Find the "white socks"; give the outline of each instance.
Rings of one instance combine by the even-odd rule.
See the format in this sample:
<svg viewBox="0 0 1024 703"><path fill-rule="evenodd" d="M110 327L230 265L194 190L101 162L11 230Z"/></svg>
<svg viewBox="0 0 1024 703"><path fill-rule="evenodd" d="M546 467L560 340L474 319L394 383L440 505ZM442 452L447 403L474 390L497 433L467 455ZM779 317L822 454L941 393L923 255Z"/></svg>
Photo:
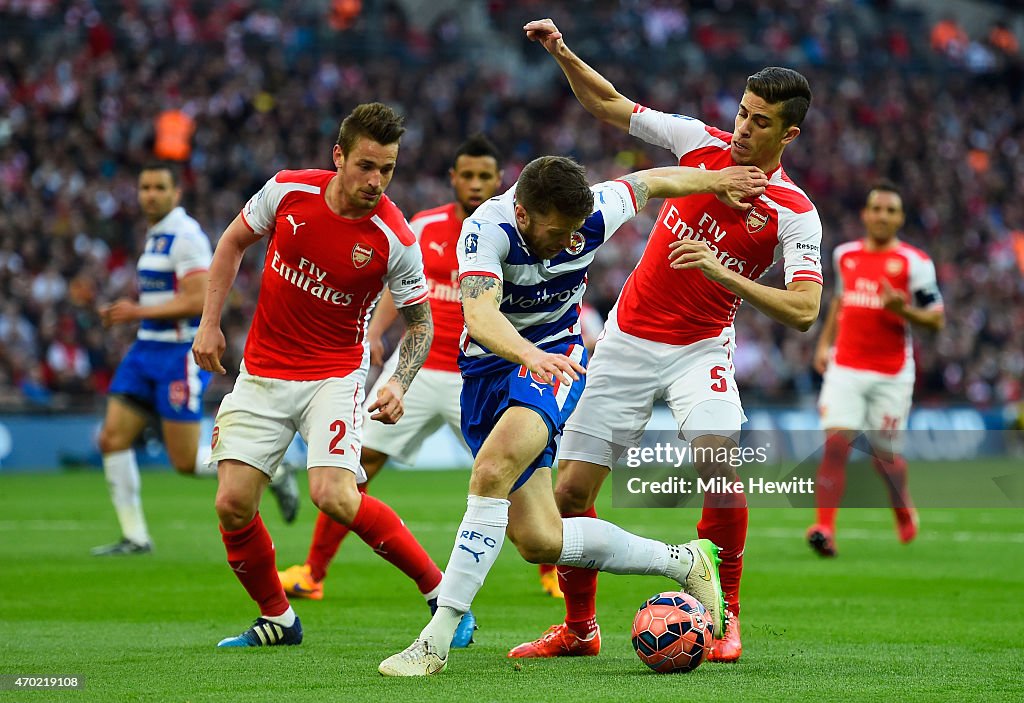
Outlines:
<svg viewBox="0 0 1024 703"><path fill-rule="evenodd" d="M103 455L103 466L111 497L124 537L139 545L150 544L150 538L141 506L140 485L140 478L134 450L130 449Z"/></svg>
<svg viewBox="0 0 1024 703"><path fill-rule="evenodd" d="M420 634L420 638L429 641L442 658L447 656L451 640L463 614L467 611L499 554L505 537L510 501L503 499L469 495L467 502L467 510L459 527L453 550L442 580L437 611L432 619Z"/></svg>
<svg viewBox="0 0 1024 703"><path fill-rule="evenodd" d="M292 607L289 605L288 609L281 614L276 616L271 616L261 615L264 619L282 626L283 627L289 627L293 626L296 619L296 615Z"/></svg>
<svg viewBox="0 0 1024 703"><path fill-rule="evenodd" d="M562 520L563 530L563 548L557 564L598 570L616 574L654 574L666 576L681 583L692 566L692 557L689 551L678 546L634 535L609 522L593 518L566 518Z"/></svg>

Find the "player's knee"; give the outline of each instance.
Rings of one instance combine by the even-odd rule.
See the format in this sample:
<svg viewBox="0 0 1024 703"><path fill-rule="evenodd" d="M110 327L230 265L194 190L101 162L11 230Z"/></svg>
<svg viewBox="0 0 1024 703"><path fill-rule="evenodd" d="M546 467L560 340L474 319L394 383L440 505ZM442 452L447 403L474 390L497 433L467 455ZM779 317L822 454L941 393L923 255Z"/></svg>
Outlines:
<svg viewBox="0 0 1024 703"><path fill-rule="evenodd" d="M705 480L716 478L723 478L730 482L739 480L737 470L730 459L737 446L733 438L712 434L705 434L694 439L691 443L694 467L700 477Z"/></svg>
<svg viewBox="0 0 1024 703"><path fill-rule="evenodd" d="M233 531L243 528L251 522L256 512L256 506L253 505L240 494L227 491L218 491L215 503L215 508L221 524L226 531Z"/></svg>
<svg viewBox="0 0 1024 703"><path fill-rule="evenodd" d="M315 485L311 483L310 488L310 496L312 501L318 509L342 524L351 525L355 518L360 506L362 495L356 487L345 484L331 483L322 483Z"/></svg>
<svg viewBox="0 0 1024 703"><path fill-rule="evenodd" d="M516 469L511 459L499 456L479 459L473 468L470 484L470 491L477 495L498 495L510 489Z"/></svg>
<svg viewBox="0 0 1024 703"><path fill-rule="evenodd" d="M561 545L559 540L550 539L534 530L509 534L510 539L516 547L523 559L530 563L539 564L556 562L561 554Z"/></svg>
<svg viewBox="0 0 1024 703"><path fill-rule="evenodd" d="M97 438L97 445L102 455L125 450L131 448L131 443L127 436L106 424L104 424Z"/></svg>
<svg viewBox="0 0 1024 703"><path fill-rule="evenodd" d="M187 461L179 457L170 456L171 462L176 472L189 475L194 474L196 467L196 461L194 456Z"/></svg>
<svg viewBox="0 0 1024 703"><path fill-rule="evenodd" d="M561 514L566 515L572 515L584 513L591 508L594 502L593 488L587 482L571 480L567 481L558 480L554 492L556 503Z"/></svg>

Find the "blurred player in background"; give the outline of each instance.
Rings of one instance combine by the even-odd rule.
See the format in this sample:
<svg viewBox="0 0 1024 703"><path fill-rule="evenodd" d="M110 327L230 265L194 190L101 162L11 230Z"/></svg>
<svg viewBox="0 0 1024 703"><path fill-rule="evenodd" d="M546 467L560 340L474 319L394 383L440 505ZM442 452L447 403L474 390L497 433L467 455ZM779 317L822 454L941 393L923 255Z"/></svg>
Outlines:
<svg viewBox="0 0 1024 703"><path fill-rule="evenodd" d="M181 191L177 165L160 162L147 165L141 170L138 182L138 202L149 225L142 254L137 265L139 301L121 299L99 310L104 327L140 322L136 340L117 369L110 386L105 417L98 440L107 482L122 532L121 541L92 549L93 556L143 554L153 550L141 504L140 477L133 445L154 413L160 418L164 444L173 467L182 474L212 473L207 467L208 448L198 448L203 394L211 375L194 364L190 349L202 311L211 257L210 241L200 226L180 205Z"/></svg>
<svg viewBox="0 0 1024 703"><path fill-rule="evenodd" d="M446 424L462 443L460 399L462 380L457 364L463 322L458 285L457 242L463 221L496 193L502 179L501 158L496 147L484 135L474 135L458 148L449 176L456 201L415 214L409 222L422 252L435 331L430 352L405 397L405 413L400 422L393 424L374 423L366 425L360 461L369 483L391 456L408 465L414 463L424 441ZM328 567L349 529L321 512L317 519L305 564L292 566L279 574L285 592L291 596L321 600ZM372 364L380 364L383 356L382 336L399 315L389 292L385 291L367 331ZM397 352L388 359L370 396L391 376L399 356ZM365 492L367 483L358 486Z"/></svg>
<svg viewBox="0 0 1024 703"><path fill-rule="evenodd" d="M440 587L441 572L399 518L386 504L357 490L366 478L359 463L363 418L362 405L369 354L365 326L385 284L407 325L395 371L379 388L376 400L368 407L372 420L393 424L404 414L403 396L427 356L434 331L420 251L401 211L383 194L393 177L403 128L400 116L381 103L359 105L343 122L332 154L336 170L280 171L253 196L223 234L214 255L202 321L193 346L196 361L203 369L226 373L219 361L226 347L220 317L245 249L266 236L270 237L257 305L234 390L223 399L214 427L212 460L218 461L219 483L216 506L229 564L262 615L243 634L223 639L218 646L233 647L300 644L302 627L286 597L276 571L273 542L258 513L261 494L297 431L308 445L307 463L311 498L320 510L346 525L380 555L412 578L430 605Z"/></svg>
<svg viewBox="0 0 1024 703"><path fill-rule="evenodd" d="M605 122L673 152L679 164L715 170L738 165L758 166L769 178L765 192L736 210L706 195L665 202L639 264L628 279L606 325L577 413L568 421L560 455L555 496L563 517L595 517L594 501L613 464L626 448L638 445L657 398L664 398L675 418L681 437L716 459L737 445L744 415L733 369L734 315L743 299L784 325L806 332L818 315L822 285L820 261L821 224L815 207L780 167L783 150L797 137L812 96L805 77L787 68L767 68L748 78L731 134L693 118L650 110L620 95L609 82L569 50L551 19L529 22L523 29L555 58L583 107ZM709 660L736 661L741 655L739 591L748 515L745 494L706 494L704 508L696 533L722 547L720 574L731 615L724 639L718 629ZM595 655L601 649L596 617L596 571L559 568L560 583L566 599L566 620L535 640L512 649L510 657ZM731 483L738 480L737 470L721 460L697 460L694 466L703 478L723 477ZM755 282L781 257L785 262L785 290Z"/></svg>
<svg viewBox="0 0 1024 703"><path fill-rule="evenodd" d="M836 288L814 357L815 369L825 376L818 405L826 435L825 450L816 481L817 522L808 529L807 539L811 547L822 556L836 556L835 520L845 487L845 470L853 439L863 432L871 445L874 467L886 483L894 511L900 542L909 543L917 534L919 520L908 490L906 461L900 454L900 436L907 426L915 378L911 324L937 331L944 326L944 310L933 263L926 253L899 240L898 234L906 220L902 200L896 185L883 181L872 186L861 214L865 238L838 246L833 253Z"/></svg>
<svg viewBox="0 0 1024 703"><path fill-rule="evenodd" d="M465 516L458 528L434 617L409 647L382 662L378 671L389 676L421 676L439 673L446 667L451 636L496 560L507 533L527 562L580 566L624 574L655 574L670 577L705 604L720 634L724 607L715 561L718 549L707 539L672 545L634 535L602 520L560 518L552 496L550 467L554 459L557 437L581 395L587 355L580 334L579 309L586 287L586 274L599 246L645 205L649 197L675 197L709 191L731 203L760 193L767 179L755 166L713 171L673 168L644 171L589 187L582 167L567 158L548 156L529 162L512 189L485 204L464 223L459 247L460 283L466 325L459 362L463 375L462 431L475 455Z"/></svg>

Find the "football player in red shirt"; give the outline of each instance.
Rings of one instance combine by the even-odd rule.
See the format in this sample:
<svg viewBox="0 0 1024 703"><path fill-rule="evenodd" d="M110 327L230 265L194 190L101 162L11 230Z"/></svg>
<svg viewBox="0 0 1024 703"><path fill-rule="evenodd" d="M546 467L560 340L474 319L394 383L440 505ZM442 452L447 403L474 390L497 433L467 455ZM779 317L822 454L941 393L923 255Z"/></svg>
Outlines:
<svg viewBox="0 0 1024 703"><path fill-rule="evenodd" d="M581 105L601 120L673 152L679 165L716 170L737 165L757 166L769 177L767 189L742 210L729 208L710 195L665 200L639 264L628 279L598 343L578 409L565 425L555 495L563 516L595 516L594 501L613 464L626 449L638 445L657 397L666 399L682 435L701 456L694 466L703 479L722 477L731 485L739 479L735 468L717 458L736 447L744 417L733 369L734 316L742 300L789 327L806 332L817 318L822 287L820 260L821 225L815 207L780 166L783 151L798 135L812 95L804 76L785 68L767 68L748 78L732 132L716 129L693 118L650 110L622 96L608 81L569 50L552 20L530 21L524 28L529 39L539 41L560 65ZM730 616L723 638L715 640L709 660L734 661L741 657L739 588L749 512L743 493L706 493L697 533L722 548L720 574ZM600 636L596 618L596 571L560 567L559 576L567 607L566 619L537 640L513 648L509 657L593 656L600 651ZM786 289L762 285L757 280L778 260L783 259Z"/></svg>
<svg viewBox="0 0 1024 703"><path fill-rule="evenodd" d="M817 522L808 529L807 538L811 547L823 556L835 556L835 518L845 487L845 468L852 440L863 431L872 446L874 467L886 483L895 515L899 539L906 544L916 536L919 521L907 487L907 463L900 453L900 435L905 430L911 404L915 374L910 325L938 331L944 324L943 302L937 284L935 267L926 253L901 241L897 235L906 220L901 197L894 183L882 181L872 186L861 214L866 236L837 247L833 254L836 288L815 354L814 366L825 376L818 405L827 439L816 483Z"/></svg>
<svg viewBox="0 0 1024 703"><path fill-rule="evenodd" d="M462 378L457 365L460 338L464 325L459 294L456 246L463 221L481 204L495 195L502 179L501 158L496 147L484 135L473 135L458 148L449 175L455 198L451 203L417 213L409 222L422 252L435 331L429 354L405 397L405 415L399 424L374 423L366 426L360 461L369 483L391 457L413 465L424 441L446 424L462 443L460 400ZM306 562L289 568L279 574L286 593L290 596L323 599L323 583L329 564L350 529L321 512L318 516ZM397 352L384 362L382 336L400 314L386 290L366 332L371 351L371 363L384 364L377 386L387 381L400 356ZM371 389L370 398L375 397L375 389Z"/></svg>
<svg viewBox="0 0 1024 703"><path fill-rule="evenodd" d="M231 647L300 644L303 629L284 593L276 571L273 542L257 511L262 494L297 431L305 438L311 498L319 509L350 528L379 554L413 579L429 604L439 587L442 573L390 507L357 489L366 480L359 462L363 420L362 405L369 354L365 328L386 284L407 325L395 371L380 387L369 409L371 421L397 423L404 411L403 396L429 353L433 329L420 249L402 213L384 193L393 176L404 126L398 114L381 103L360 104L342 123L333 155L336 170L279 171L251 198L220 239L213 258L203 316L193 346L194 361L203 369L225 373L220 361L225 348L221 314L245 250L265 236L269 238L260 292L237 383L221 404L214 426L212 460L218 462L219 485L215 503L229 564L260 610L260 617L243 634L223 639L218 646Z"/></svg>

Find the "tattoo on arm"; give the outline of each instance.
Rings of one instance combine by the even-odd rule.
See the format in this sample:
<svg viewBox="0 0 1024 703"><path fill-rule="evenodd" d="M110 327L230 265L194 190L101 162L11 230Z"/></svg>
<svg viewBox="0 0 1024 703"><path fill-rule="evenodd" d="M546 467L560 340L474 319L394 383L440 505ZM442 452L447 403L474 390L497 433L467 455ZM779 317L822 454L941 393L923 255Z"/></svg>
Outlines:
<svg viewBox="0 0 1024 703"><path fill-rule="evenodd" d="M413 379L422 366L429 352L433 337L433 325L429 302L424 302L419 304L405 307L399 309L407 327L406 332L401 341L398 363L395 371L391 378L398 381L404 391L407 391Z"/></svg>
<svg viewBox="0 0 1024 703"><path fill-rule="evenodd" d="M633 191L636 201L638 211L642 210L648 202L650 189L646 183L633 174L629 174L621 179L630 185Z"/></svg>
<svg viewBox="0 0 1024 703"><path fill-rule="evenodd" d="M487 291L494 290L492 294L496 300L500 302L502 293L502 283L498 278L491 276L466 276L462 281L460 285L461 291L463 298L478 298L484 295Z"/></svg>

